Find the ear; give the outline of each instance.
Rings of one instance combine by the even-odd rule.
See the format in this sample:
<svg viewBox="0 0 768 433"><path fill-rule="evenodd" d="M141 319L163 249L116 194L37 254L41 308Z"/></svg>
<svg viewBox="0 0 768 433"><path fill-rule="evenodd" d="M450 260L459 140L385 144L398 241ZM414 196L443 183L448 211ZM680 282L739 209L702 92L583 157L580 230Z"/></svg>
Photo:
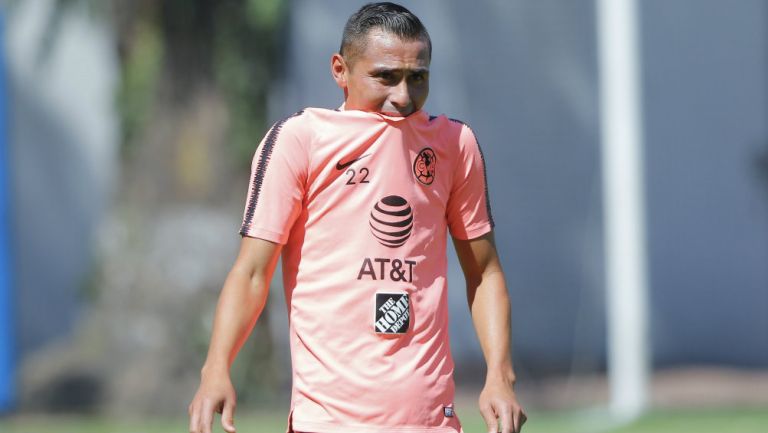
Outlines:
<svg viewBox="0 0 768 433"><path fill-rule="evenodd" d="M337 53L332 56L331 61L331 72L334 79L339 87L346 90L347 86L347 78L348 66L343 57L338 53Z"/></svg>

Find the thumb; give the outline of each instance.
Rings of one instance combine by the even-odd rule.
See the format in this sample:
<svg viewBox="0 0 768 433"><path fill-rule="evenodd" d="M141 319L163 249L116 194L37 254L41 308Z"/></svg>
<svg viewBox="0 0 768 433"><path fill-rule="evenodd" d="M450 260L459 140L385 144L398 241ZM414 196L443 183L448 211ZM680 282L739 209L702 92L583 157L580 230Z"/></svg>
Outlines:
<svg viewBox="0 0 768 433"><path fill-rule="evenodd" d="M225 431L229 433L234 433L236 430L234 423L234 416L235 406L234 402L230 400L225 400L221 418L222 427Z"/></svg>

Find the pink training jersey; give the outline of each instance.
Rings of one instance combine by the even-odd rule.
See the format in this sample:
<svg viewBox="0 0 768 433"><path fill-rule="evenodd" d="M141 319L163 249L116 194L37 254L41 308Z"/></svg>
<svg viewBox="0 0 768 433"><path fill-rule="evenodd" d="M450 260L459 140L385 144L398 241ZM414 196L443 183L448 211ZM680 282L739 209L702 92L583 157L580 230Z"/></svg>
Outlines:
<svg viewBox="0 0 768 433"><path fill-rule="evenodd" d="M447 230L458 239L472 239L489 232L493 226L486 186L484 162L473 132L466 125L443 116L433 117L421 110L401 119L371 112L308 108L274 125L256 150L241 235L284 244L282 255L284 287L289 317L293 386L288 431L331 433L434 433L463 432L454 407L453 362L449 345L446 264Z"/></svg>

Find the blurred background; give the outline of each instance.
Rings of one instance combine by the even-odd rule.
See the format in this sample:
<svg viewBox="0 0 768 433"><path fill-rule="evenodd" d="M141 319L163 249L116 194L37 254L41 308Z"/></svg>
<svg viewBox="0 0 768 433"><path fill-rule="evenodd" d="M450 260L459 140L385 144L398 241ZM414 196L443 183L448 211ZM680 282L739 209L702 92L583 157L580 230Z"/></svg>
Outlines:
<svg viewBox="0 0 768 433"><path fill-rule="evenodd" d="M344 21L364 2L333 0L4 0L0 10L0 431L182 431L207 350L217 295L237 252L252 153L271 123L306 106L337 108L343 96L330 77L329 58L338 48ZM610 403L604 201L601 168L600 82L596 2L585 0L402 1L423 20L433 40L431 91L426 110L470 123L484 148L498 245L512 298L514 359L520 399L532 415L526 431L698 431L768 432L768 1L643 0L637 13L641 86L648 301L649 404L641 417L626 425L611 424L606 409ZM290 360L285 302L279 277L274 280L268 306L233 367L240 423L254 431L283 430L290 396ZM451 334L458 388L457 409L468 433L483 429L475 404L486 370L466 304L463 278L452 250L448 252Z"/></svg>

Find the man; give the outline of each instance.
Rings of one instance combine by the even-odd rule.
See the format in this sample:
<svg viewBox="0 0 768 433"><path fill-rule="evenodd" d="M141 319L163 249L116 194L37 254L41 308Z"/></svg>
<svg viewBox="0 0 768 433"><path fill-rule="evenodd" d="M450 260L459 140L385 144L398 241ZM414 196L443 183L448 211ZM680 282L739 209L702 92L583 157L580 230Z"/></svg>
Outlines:
<svg viewBox="0 0 768 433"><path fill-rule="evenodd" d="M228 370L265 305L271 276L282 253L284 285L289 314L293 385L287 431L322 433L442 433L463 431L454 407L453 363L449 349L446 274L447 230L451 234L467 283L468 302L487 365L487 379L478 402L489 432L519 432L526 418L513 390L515 378L510 355L510 306L502 270L494 245L484 163L475 136L466 125L442 116L430 116L421 109L429 93L430 37L418 18L402 7L391 3L368 4L351 16L345 27L340 52L331 57L331 71L346 100L339 110L308 108L275 124L256 150L241 232L243 244L219 298L209 352L202 371L200 387L189 407L191 432L210 432L214 411L221 413L224 430L234 432L235 395Z"/></svg>

